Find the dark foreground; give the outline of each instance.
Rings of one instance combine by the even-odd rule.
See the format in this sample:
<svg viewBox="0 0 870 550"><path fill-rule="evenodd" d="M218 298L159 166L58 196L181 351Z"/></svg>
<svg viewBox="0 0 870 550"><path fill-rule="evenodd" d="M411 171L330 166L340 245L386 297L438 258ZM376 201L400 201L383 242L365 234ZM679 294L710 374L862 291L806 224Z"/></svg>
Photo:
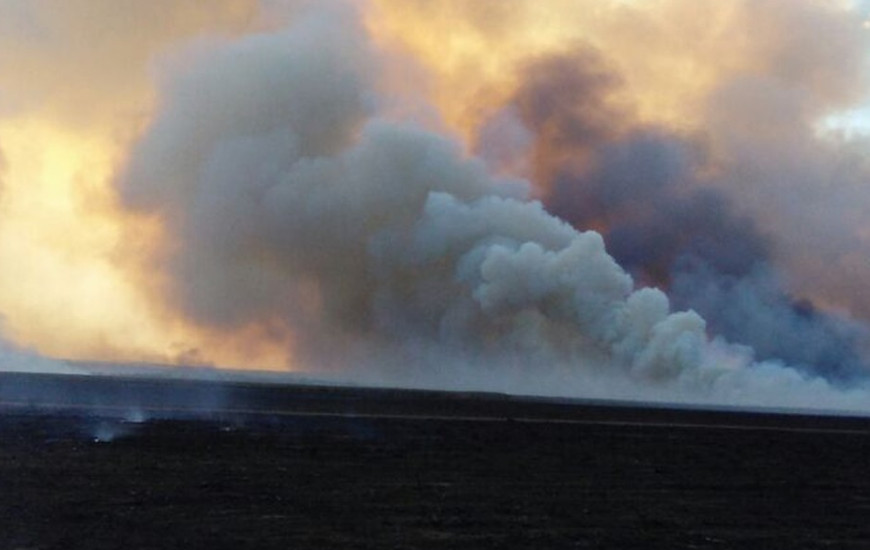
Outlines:
<svg viewBox="0 0 870 550"><path fill-rule="evenodd" d="M208 414L178 414L182 401L169 406L154 390L133 409L123 411L105 392L141 398L143 382L91 381L87 387L100 387L99 404L85 389L59 391L64 384L84 384L80 380L52 379L58 386L49 410L35 398L0 409L0 549L205 548L319 549L324 548L790 548L870 548L870 425L866 420L664 410L515 400L489 396L245 386L225 389L224 406ZM22 380L0 376L0 397L7 391ZM256 411L238 395L271 404ZM147 400L160 402L162 412L147 409ZM76 404L91 396L87 408Z"/></svg>

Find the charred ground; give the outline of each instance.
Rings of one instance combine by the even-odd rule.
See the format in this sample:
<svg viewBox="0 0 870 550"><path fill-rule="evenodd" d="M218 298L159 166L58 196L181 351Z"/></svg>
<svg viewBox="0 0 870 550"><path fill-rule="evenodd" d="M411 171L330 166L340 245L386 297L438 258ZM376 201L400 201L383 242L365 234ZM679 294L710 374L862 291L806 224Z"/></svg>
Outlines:
<svg viewBox="0 0 870 550"><path fill-rule="evenodd" d="M0 394L26 383L55 388L54 401L75 395L49 409L32 397L28 404L4 408L0 420L0 548L327 548L590 548L613 547L674 548L865 548L870 541L870 481L864 471L870 445L870 424L865 419L689 410L517 399L497 396L221 383L223 405L209 412L179 412L184 401L209 385L198 382L6 375L0 378ZM95 394L140 398L135 415L107 401L94 405ZM258 410L244 404L250 398L268 405ZM161 411L144 407L147 401L161 405Z"/></svg>

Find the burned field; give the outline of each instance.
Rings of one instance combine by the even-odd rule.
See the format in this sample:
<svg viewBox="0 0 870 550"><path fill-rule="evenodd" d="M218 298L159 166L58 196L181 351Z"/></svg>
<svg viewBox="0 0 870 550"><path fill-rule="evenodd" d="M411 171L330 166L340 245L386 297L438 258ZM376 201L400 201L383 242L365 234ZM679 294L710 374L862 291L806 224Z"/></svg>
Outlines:
<svg viewBox="0 0 870 550"><path fill-rule="evenodd" d="M212 548L589 548L612 547L675 548L865 548L870 541L870 481L864 471L870 447L870 423L863 419L651 408L508 398L504 396L242 384L4 375L0 380L0 394L11 403L11 387L44 387L57 403L41 403L32 395L1 410L0 428L0 548L172 548L207 545ZM191 408L192 396L220 387L222 396L210 411ZM134 409L123 410L111 397L143 399Z"/></svg>

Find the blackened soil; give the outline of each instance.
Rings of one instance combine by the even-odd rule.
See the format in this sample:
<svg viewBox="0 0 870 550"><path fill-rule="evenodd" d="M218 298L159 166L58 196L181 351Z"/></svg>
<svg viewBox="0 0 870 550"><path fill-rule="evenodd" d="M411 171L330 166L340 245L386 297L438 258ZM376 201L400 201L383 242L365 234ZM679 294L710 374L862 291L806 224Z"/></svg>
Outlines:
<svg viewBox="0 0 870 550"><path fill-rule="evenodd" d="M531 548L870 548L870 437L864 432L799 432L779 430L551 423L544 422L306 417L256 415L230 420L155 420L137 423L80 414L44 414L13 410L0 414L0 549L222 548L293 549L358 548L446 549Z"/></svg>

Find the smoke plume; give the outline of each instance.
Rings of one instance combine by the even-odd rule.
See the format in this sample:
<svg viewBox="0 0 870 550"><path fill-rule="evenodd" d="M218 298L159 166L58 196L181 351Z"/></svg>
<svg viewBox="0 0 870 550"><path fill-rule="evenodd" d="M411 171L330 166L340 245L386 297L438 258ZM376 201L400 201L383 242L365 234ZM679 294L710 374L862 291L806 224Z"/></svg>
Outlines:
<svg viewBox="0 0 870 550"><path fill-rule="evenodd" d="M862 287L869 249L866 139L825 130L826 119L867 99L869 38L859 8L838 3L656 0L647 3L591 0L533 2L378 0L363 3L223 0L204 8L197 2L91 3L12 2L0 5L0 146L7 152L6 193L0 200L0 262L17 261L22 273L0 270L0 311L10 318L9 339L58 355L260 363L368 382L570 395L798 406L865 407L870 307Z"/></svg>
<svg viewBox="0 0 870 550"><path fill-rule="evenodd" d="M395 371L422 384L468 383L479 375L478 385L512 385L512 391L551 391L568 380L575 392L594 379L671 396L754 391L751 369L763 380L796 381L803 377L787 367L749 365L747 350L707 339L705 321L693 311L674 311L666 294L653 288L636 289L632 278L607 252L600 234L573 228L529 198L529 187L523 181L493 177L483 162L464 154L457 142L417 126L384 119L376 89L378 59L352 10L321 9L309 12L286 29L196 47L175 55L159 90L160 108L132 150L119 184L126 206L161 216L172 238L156 261L169 274L168 292L184 313L200 323L232 328L268 320L274 331L289 339L297 361L316 369ZM609 86L607 76L588 79L560 69L558 62L533 73L547 86L519 94L515 107L540 139L555 140L560 156L582 146L591 157L606 157L598 145L620 139L597 106L595 94ZM653 181L639 181L653 212L666 201L672 174L683 173L682 144L651 135L629 138L629 150L608 164L594 163L604 183L595 199L631 208L618 186L635 186L634 166L646 162L648 147L670 150ZM709 237L741 226L718 193L691 195L672 209L679 223L710 218ZM765 243L749 226L735 233L746 242L744 254L763 256ZM685 256L684 244L665 226L661 255ZM551 101L551 95L572 89L591 98L587 104ZM754 260L734 257L730 270L741 275ZM721 250L700 258L729 265L724 242Z"/></svg>

